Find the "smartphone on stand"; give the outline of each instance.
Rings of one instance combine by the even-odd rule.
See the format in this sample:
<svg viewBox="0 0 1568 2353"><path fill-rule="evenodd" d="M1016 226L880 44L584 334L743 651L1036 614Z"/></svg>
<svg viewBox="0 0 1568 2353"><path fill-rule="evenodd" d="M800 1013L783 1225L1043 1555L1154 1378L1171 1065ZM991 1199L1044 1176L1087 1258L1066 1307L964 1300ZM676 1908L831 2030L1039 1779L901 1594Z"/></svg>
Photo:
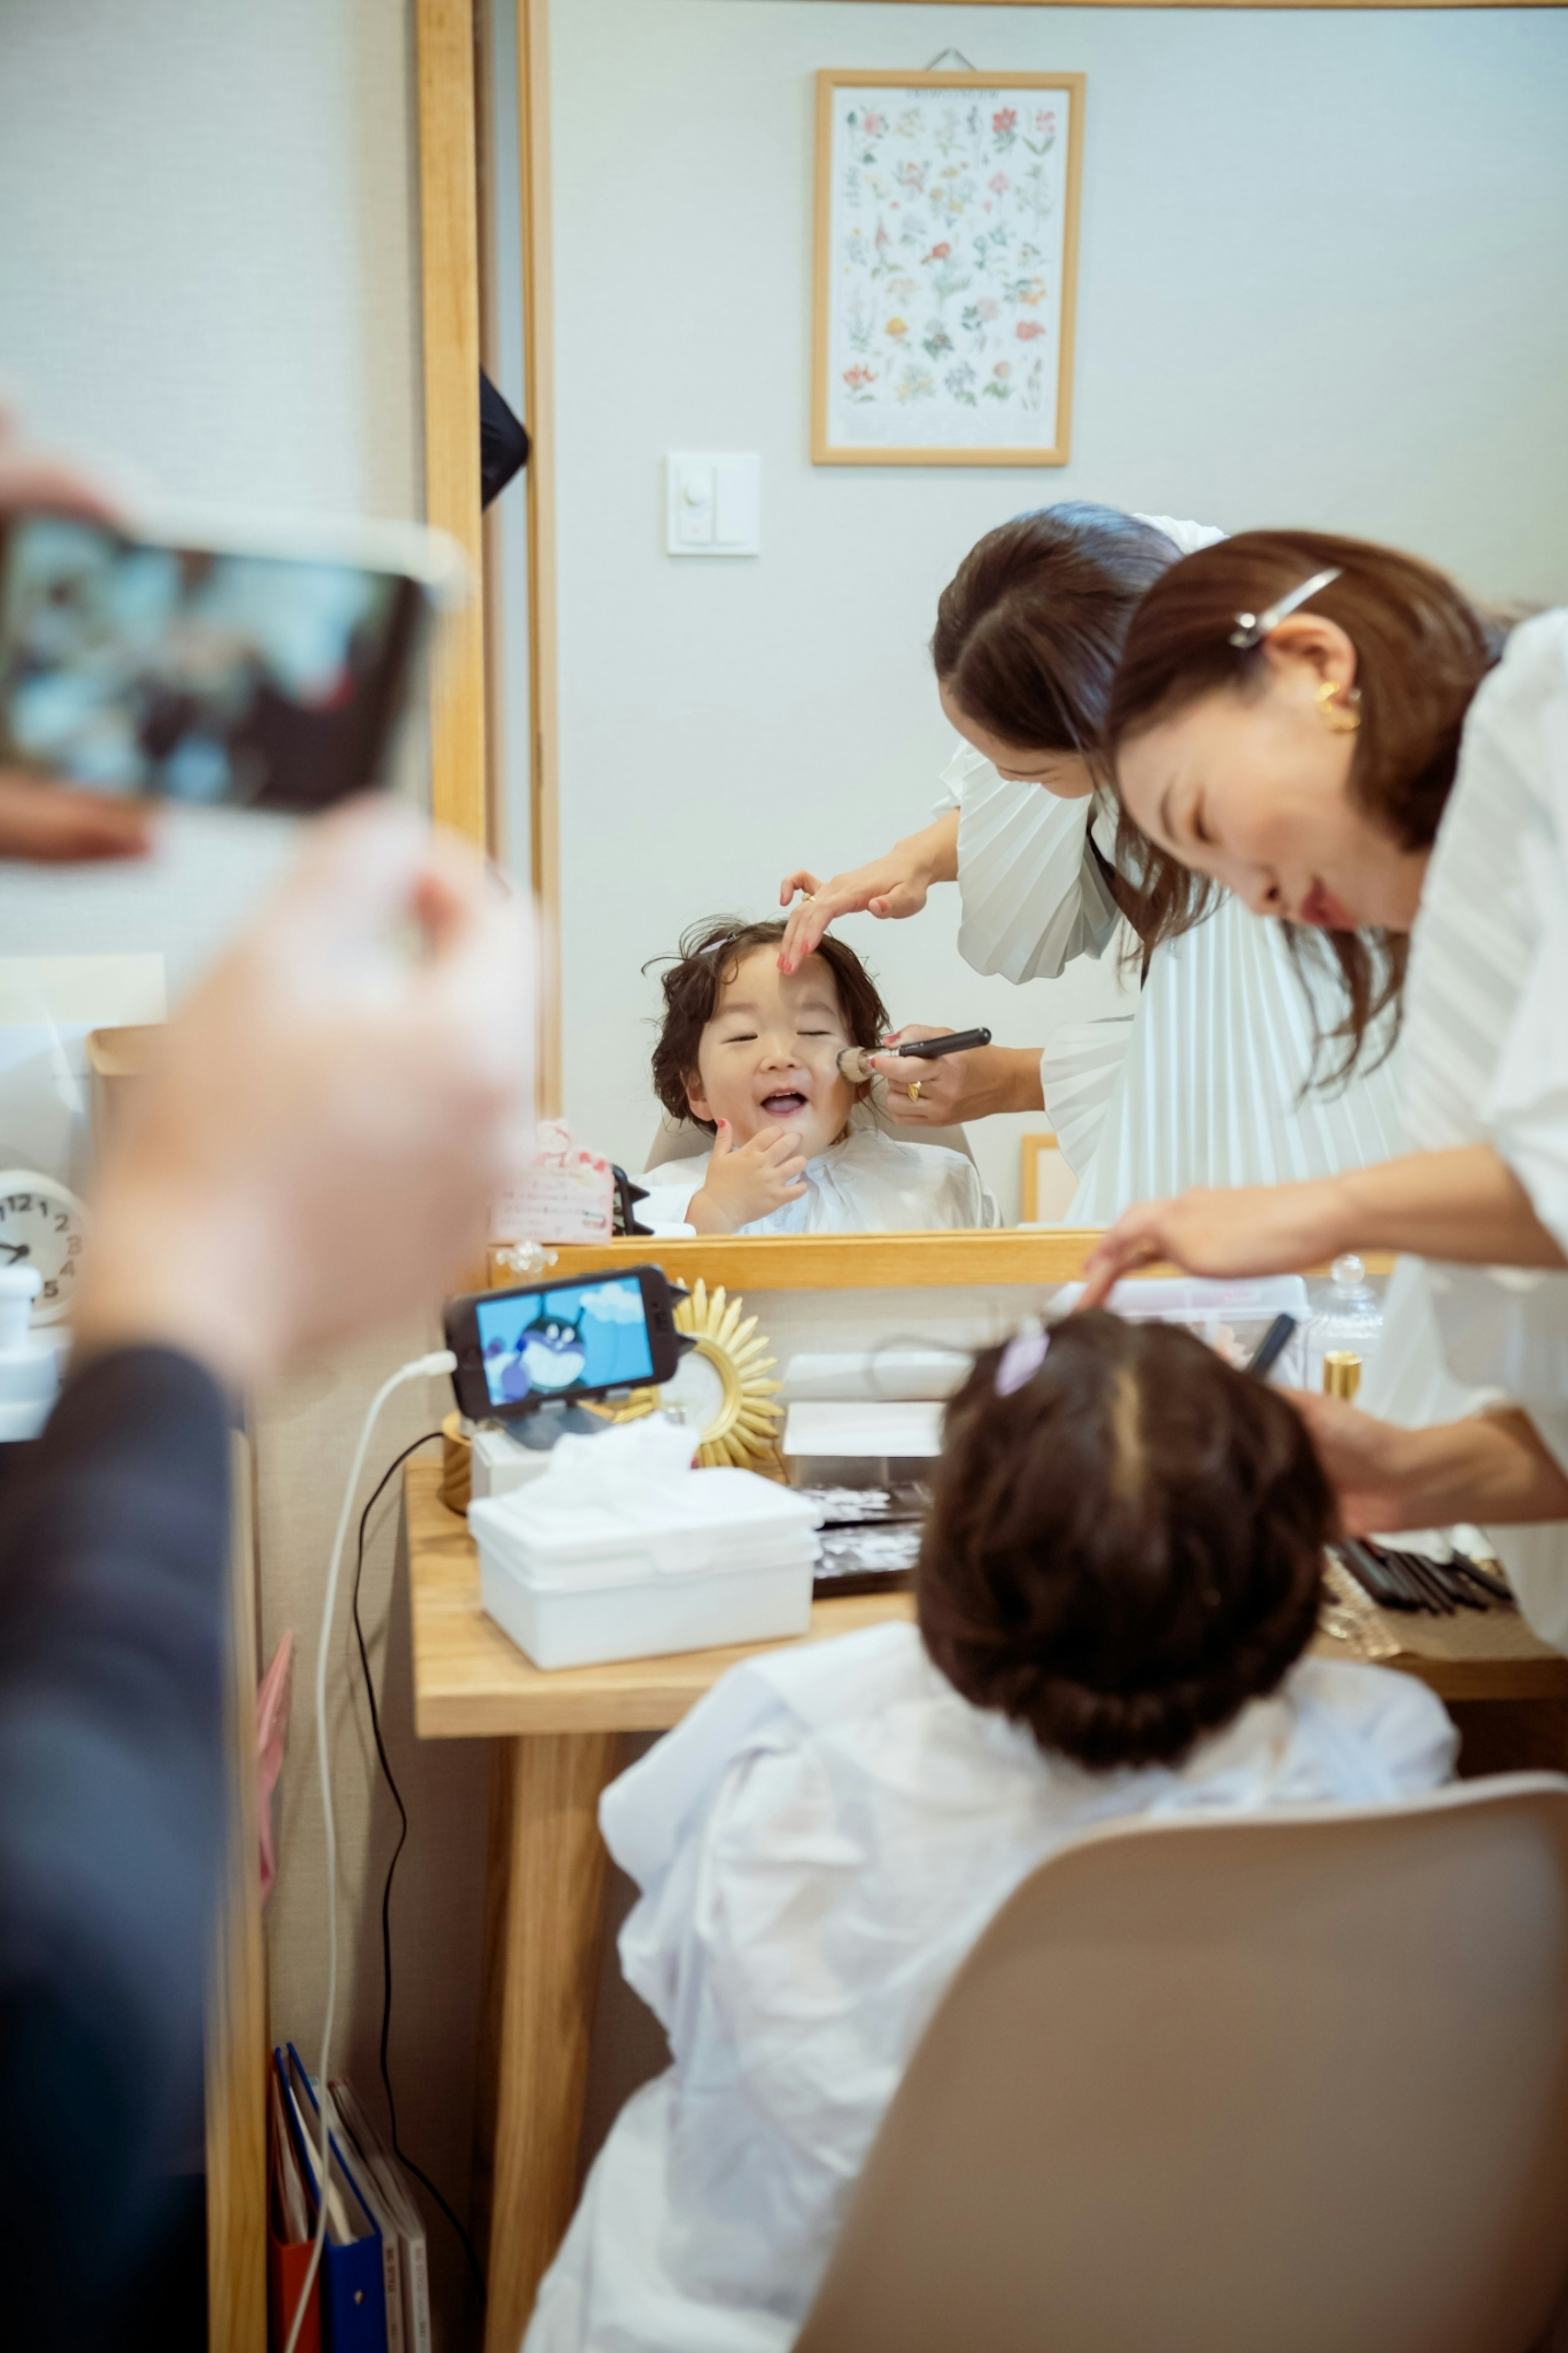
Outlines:
<svg viewBox="0 0 1568 2353"><path fill-rule="evenodd" d="M419 525L369 522L337 525L170 513L132 530L41 512L9 515L0 524L0 765L108 793L208 806L310 814L384 780L395 723L406 704L433 616L466 595L465 560L453 542Z"/></svg>
<svg viewBox="0 0 1568 2353"><path fill-rule="evenodd" d="M573 1402L626 1388L662 1385L673 1377L684 1348L673 1317L678 1296L658 1266L642 1265L622 1271L468 1295L448 1301L445 1312L446 1343L458 1359L452 1381L461 1412L473 1422L520 1418L552 1401Z"/></svg>

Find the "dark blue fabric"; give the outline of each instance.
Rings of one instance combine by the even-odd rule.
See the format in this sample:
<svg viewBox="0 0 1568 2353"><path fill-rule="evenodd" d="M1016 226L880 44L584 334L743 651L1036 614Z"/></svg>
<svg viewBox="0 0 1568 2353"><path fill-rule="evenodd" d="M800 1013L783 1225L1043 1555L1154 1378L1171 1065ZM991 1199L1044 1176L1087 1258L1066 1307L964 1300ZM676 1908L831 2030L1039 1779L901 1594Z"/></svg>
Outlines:
<svg viewBox="0 0 1568 2353"><path fill-rule="evenodd" d="M72 1377L38 1443L5 1464L0 1503L0 2334L8 2347L113 2343L114 2297L156 2239L169 2170L200 2122L204 2005L225 1826L221 1697L228 1521L228 1437L224 1397L202 1367L172 1351L132 1349L105 1356Z"/></svg>

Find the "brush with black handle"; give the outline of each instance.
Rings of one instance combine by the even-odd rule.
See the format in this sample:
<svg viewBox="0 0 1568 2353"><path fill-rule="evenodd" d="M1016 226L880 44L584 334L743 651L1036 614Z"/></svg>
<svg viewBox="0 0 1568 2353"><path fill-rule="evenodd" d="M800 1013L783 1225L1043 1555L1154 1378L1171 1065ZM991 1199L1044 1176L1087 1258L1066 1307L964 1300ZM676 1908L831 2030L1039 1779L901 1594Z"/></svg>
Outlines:
<svg viewBox="0 0 1568 2353"><path fill-rule="evenodd" d="M935 1060L954 1053L987 1046L993 1038L988 1028L973 1028L889 1046L875 1050L879 1053L925 1060ZM841 1050L837 1060L840 1073L853 1083L865 1084L877 1075L871 1067L871 1054L866 1050L853 1045Z"/></svg>

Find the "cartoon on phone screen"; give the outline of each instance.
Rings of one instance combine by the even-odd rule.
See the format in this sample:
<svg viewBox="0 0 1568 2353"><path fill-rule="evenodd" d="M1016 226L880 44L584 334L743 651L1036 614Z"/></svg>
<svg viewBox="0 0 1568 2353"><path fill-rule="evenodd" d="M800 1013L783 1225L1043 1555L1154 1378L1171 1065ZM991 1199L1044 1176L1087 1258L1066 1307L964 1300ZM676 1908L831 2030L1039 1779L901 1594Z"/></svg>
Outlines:
<svg viewBox="0 0 1568 2353"><path fill-rule="evenodd" d="M633 1384L651 1377L652 1361L640 1289L636 1280L620 1280L523 1297L480 1302L476 1310L489 1403L500 1407L584 1390Z"/></svg>

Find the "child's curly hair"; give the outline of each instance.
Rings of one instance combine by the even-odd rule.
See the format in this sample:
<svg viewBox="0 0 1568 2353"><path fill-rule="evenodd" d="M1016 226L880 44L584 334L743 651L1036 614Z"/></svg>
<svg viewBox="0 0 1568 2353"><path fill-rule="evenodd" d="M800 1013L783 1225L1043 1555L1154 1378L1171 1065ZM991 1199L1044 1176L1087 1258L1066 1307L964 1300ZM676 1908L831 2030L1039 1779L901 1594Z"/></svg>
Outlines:
<svg viewBox="0 0 1568 2353"><path fill-rule="evenodd" d="M1300 1417L1281 1394L1234 1369L1188 1330L1096 1311L1057 1323L1040 1367L1010 1396L995 1390L1000 1350L984 1351L950 1406L916 1584L921 1630L932 1662L967 1699L1028 1726L1040 1746L1096 1769L1172 1762L1279 1683L1311 1638L1320 1608L1322 1549L1337 1525L1332 1493Z"/></svg>
<svg viewBox="0 0 1568 2353"><path fill-rule="evenodd" d="M715 1014L722 988L733 978L742 959L756 949L782 943L786 925L783 919L752 922L722 915L696 923L682 935L678 951L660 977L666 1005L661 1032L651 1057L654 1089L662 1106L675 1122L690 1121L710 1134L717 1133L714 1121L696 1119L689 1103L687 1080L698 1070L698 1051L703 1029ZM877 1051L890 1025L873 978L853 950L829 933L814 950L830 967L850 1040L868 1051Z"/></svg>

